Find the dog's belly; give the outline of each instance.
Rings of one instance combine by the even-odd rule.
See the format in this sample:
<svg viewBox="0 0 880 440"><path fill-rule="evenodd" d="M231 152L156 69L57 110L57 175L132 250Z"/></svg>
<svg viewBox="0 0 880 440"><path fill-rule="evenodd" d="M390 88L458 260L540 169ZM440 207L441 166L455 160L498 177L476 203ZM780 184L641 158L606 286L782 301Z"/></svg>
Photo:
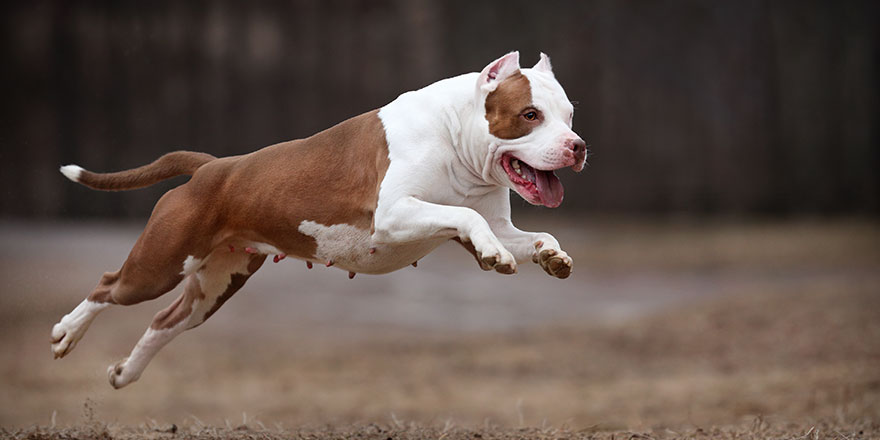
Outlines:
<svg viewBox="0 0 880 440"><path fill-rule="evenodd" d="M346 224L324 225L311 221L303 221L298 228L300 233L314 238L317 244L313 261L320 264L332 262L335 267L358 273L379 274L391 272L407 266L420 259L447 240L443 239L433 239L403 244L387 245L373 245L370 238L371 234L369 230L359 228ZM375 249L372 253L371 248Z"/></svg>

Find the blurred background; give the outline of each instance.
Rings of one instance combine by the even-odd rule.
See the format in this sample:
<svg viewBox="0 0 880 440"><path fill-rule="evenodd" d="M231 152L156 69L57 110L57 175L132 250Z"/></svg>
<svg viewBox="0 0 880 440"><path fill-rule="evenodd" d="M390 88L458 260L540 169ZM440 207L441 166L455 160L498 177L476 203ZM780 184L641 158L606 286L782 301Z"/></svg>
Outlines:
<svg viewBox="0 0 880 440"><path fill-rule="evenodd" d="M4 92L2 143L2 186L28 189L2 192L0 207L5 217L144 217L158 196L174 184L138 192L97 196L56 176L58 164L76 163L93 170L118 170L143 164L174 148L186 148L221 155L242 154L276 142L308 136L345 119L386 104L400 94L460 73L476 71L509 50L520 50L523 64L531 67L542 50L552 57L555 73L577 107L574 129L592 144L593 166L584 176L566 176L567 194L561 213L684 213L696 215L876 214L880 208L878 109L878 8L875 1L767 1L717 2L689 1L555 1L551 2L381 1L195 2L13 2L3 5Z"/></svg>
<svg viewBox="0 0 880 440"><path fill-rule="evenodd" d="M7 2L0 6L3 98L0 107L0 326L0 425L78 421L86 400L104 420L123 422L239 419L241 413L283 423L362 422L401 417L416 421L540 425L543 421L593 429L735 422L758 414L790 420L832 420L845 427L880 415L880 132L879 84L880 8L875 1L377 1ZM184 148L221 156L247 153L269 144L307 136L445 77L478 70L510 50L520 50L523 67L536 63L541 50L551 56L556 75L577 107L573 128L592 145L591 166L582 173L560 172L567 191L564 206L551 212L511 198L520 228L553 232L576 261L575 274L566 281L551 280L532 266L512 278L479 271L467 252L445 245L414 269L350 281L338 269L307 270L298 262L268 265L210 322L173 342L129 389L111 391L104 368L127 354L155 312L172 301L174 292L150 305L107 311L67 359L51 361L48 329L89 292L104 271L118 269L161 193L186 181L183 177L130 193L98 193L71 183L58 173L59 165L75 163L94 171L122 170L148 163L167 151Z"/></svg>

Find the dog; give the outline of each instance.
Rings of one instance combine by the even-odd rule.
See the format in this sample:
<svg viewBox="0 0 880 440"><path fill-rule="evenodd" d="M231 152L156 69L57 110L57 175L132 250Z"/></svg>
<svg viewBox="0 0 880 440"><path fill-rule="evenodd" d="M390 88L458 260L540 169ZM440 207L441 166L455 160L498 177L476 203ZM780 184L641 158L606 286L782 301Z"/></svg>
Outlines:
<svg viewBox="0 0 880 440"><path fill-rule="evenodd" d="M137 380L153 356L177 335L204 322L256 272L270 254L276 263L287 256L348 271L351 278L357 273L384 274L409 266L447 240L456 240L474 256L482 269L513 275L518 264L531 260L553 277L568 278L573 262L551 234L520 231L510 220L510 188L531 204L557 208L563 200L563 187L553 171L569 167L580 173L587 159L587 144L571 129L574 108L553 73L549 57L543 53L533 68L520 68L518 52L511 52L487 65L482 71L453 77L404 94L382 108L352 118L308 138L275 144L245 155L220 158L204 153L181 151L166 154L149 165L114 173L93 173L72 164L60 168L65 177L96 190L116 191L141 188L178 175L192 175L188 182L165 193L157 203L144 230L119 271L105 273L92 293L51 329L51 351L59 359L72 351L98 313L113 305L131 305L159 297L184 281L183 293L171 305L157 314L129 356L108 368L109 384L118 389Z"/></svg>

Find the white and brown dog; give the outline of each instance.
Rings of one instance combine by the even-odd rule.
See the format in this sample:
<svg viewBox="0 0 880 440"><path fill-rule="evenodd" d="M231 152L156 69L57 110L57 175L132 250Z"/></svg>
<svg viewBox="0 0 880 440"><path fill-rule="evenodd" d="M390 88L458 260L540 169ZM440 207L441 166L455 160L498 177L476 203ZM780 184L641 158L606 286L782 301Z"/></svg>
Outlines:
<svg viewBox="0 0 880 440"><path fill-rule="evenodd" d="M418 91L405 93L384 107L350 119L308 138L273 145L243 156L216 158L208 154L182 151L170 153L147 166L115 173L93 173L71 164L60 169L69 179L95 189L114 191L144 187L177 175L192 175L191 180L161 196L140 238L119 271L105 273L93 293L51 329L52 351L57 359L71 352L97 314L111 305L130 305L157 298L186 280L182 296L158 314L128 357L108 368L110 382L116 389L137 380L153 356L176 335L205 321L260 268L268 254L277 261L288 256L349 271L376 274L387 273L410 265L449 239L458 241L475 256L482 269L511 274L517 271L517 263L532 260L554 277L567 278L573 263L551 234L522 232L511 224L509 194L510 187L531 203L557 208L563 200L563 188L553 171L567 166L581 172L586 161L586 144L571 130L573 107L553 74L546 54L532 69L520 69L518 52L512 52L489 64L482 71L439 81Z"/></svg>

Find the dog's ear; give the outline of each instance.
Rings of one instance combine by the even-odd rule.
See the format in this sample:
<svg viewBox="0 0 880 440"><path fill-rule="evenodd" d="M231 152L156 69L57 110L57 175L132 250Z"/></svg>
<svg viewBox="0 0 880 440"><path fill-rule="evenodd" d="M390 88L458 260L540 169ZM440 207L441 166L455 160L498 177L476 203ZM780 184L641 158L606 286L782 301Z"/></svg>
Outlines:
<svg viewBox="0 0 880 440"><path fill-rule="evenodd" d="M498 84L511 75L519 71L520 67L519 62L519 51L513 51L494 61L485 67L480 73L477 85L478 89L488 93L494 90Z"/></svg>
<svg viewBox="0 0 880 440"><path fill-rule="evenodd" d="M540 61L534 65L533 68L536 71L550 73L552 76L552 67L549 56L542 52L540 55Z"/></svg>

